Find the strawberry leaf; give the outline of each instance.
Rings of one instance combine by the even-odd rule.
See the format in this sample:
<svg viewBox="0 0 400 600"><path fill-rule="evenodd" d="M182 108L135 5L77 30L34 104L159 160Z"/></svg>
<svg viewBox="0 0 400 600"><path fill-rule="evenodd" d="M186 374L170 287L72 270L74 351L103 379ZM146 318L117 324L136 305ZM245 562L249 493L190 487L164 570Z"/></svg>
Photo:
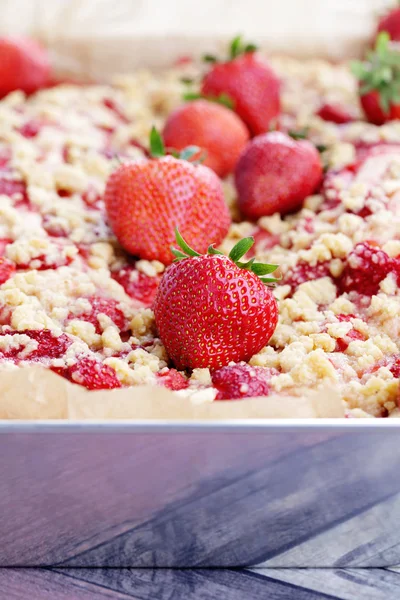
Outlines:
<svg viewBox="0 0 400 600"><path fill-rule="evenodd" d="M218 97L212 99L213 101L218 103L227 107L227 108L234 109L234 101L229 95L225 93L221 93Z"/></svg>
<svg viewBox="0 0 400 600"><path fill-rule="evenodd" d="M244 51L245 53L249 53L254 52L258 50L258 46L257 45L253 43L250 43L245 46Z"/></svg>
<svg viewBox="0 0 400 600"><path fill-rule="evenodd" d="M239 35L232 40L230 47L230 58L233 59L240 55L242 52L242 37L243 36Z"/></svg>
<svg viewBox="0 0 400 600"><path fill-rule="evenodd" d="M218 62L217 56L209 54L205 54L204 56L203 54L202 60L207 63L211 63L213 64L217 62Z"/></svg>
<svg viewBox="0 0 400 600"><path fill-rule="evenodd" d="M193 145L194 146L189 146L185 148L180 152L179 157L180 159L190 161L193 157L201 152L201 148L197 146Z"/></svg>
<svg viewBox="0 0 400 600"><path fill-rule="evenodd" d="M228 257L235 263L241 259L248 251L254 244L254 237L248 237L239 241L232 249Z"/></svg>
<svg viewBox="0 0 400 600"><path fill-rule="evenodd" d="M278 265L269 264L257 263L252 266L251 270L257 275L261 276L269 274L275 271L278 267Z"/></svg>
<svg viewBox="0 0 400 600"><path fill-rule="evenodd" d="M199 99L205 98L205 96L198 92L188 91L190 92L185 92L183 95L183 99L186 101L191 101Z"/></svg>
<svg viewBox="0 0 400 600"><path fill-rule="evenodd" d="M165 149L162 137L154 125L151 130L150 137L150 151L151 155L155 158L159 158L165 155Z"/></svg>
<svg viewBox="0 0 400 600"><path fill-rule="evenodd" d="M180 260L186 258L188 258L188 256L182 252L172 246L170 247L172 254L177 258L174 260Z"/></svg>
<svg viewBox="0 0 400 600"><path fill-rule="evenodd" d="M180 80L182 84L187 85L192 85L194 83L194 79L189 77L182 77Z"/></svg>
<svg viewBox="0 0 400 600"><path fill-rule="evenodd" d="M215 249L213 245L210 245L208 248L207 253L213 255L222 255L224 254L220 251L216 249Z"/></svg>
<svg viewBox="0 0 400 600"><path fill-rule="evenodd" d="M189 256L200 256L200 254L198 253L189 246L185 241L181 235L178 229L176 227L175 232L176 241L178 245L185 254L185 259Z"/></svg>
<svg viewBox="0 0 400 600"><path fill-rule="evenodd" d="M308 127L304 127L304 128L297 130L290 130L289 129L288 134L292 139L296 140L303 139L307 139L309 133L309 129Z"/></svg>
<svg viewBox="0 0 400 600"><path fill-rule="evenodd" d="M255 261L255 259L254 257L249 260L250 261L244 262L236 262L235 264L242 269L252 270L252 266Z"/></svg>

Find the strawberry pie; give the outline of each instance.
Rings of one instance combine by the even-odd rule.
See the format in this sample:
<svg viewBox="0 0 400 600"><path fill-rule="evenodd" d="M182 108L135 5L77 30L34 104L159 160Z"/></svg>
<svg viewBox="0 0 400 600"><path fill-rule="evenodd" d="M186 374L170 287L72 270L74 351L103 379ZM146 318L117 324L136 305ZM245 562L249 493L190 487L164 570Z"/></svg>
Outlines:
<svg viewBox="0 0 400 600"><path fill-rule="evenodd" d="M38 364L91 391L141 385L165 386L189 402L245 401L253 396L300 396L308 389L333 388L341 395L348 417L387 417L397 413L400 402L400 121L393 120L396 96L381 83L374 90L367 61L376 66L373 50L363 63L352 65L264 56L254 45L234 39L228 57L208 57L204 67L187 60L160 75L144 71L115 78L109 85L43 84L33 93L18 82L4 92L0 104L0 372ZM387 34L378 36L380 70L386 59L400 81ZM359 98L372 93L379 104L379 119L363 114Z"/></svg>

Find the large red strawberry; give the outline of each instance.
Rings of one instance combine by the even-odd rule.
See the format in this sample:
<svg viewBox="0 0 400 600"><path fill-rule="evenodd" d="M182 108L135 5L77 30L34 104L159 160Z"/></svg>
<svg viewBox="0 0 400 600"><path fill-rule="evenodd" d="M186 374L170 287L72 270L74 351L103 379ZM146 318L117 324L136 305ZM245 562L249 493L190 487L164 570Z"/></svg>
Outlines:
<svg viewBox="0 0 400 600"><path fill-rule="evenodd" d="M277 131L258 136L250 142L242 154L237 164L235 172L235 181L238 194L239 208L248 219L255 219L278 212L284 214L299 208L305 198L316 190L322 179L323 170L320 156L316 148L307 140L295 140L283 133Z"/></svg>
<svg viewBox="0 0 400 600"><path fill-rule="evenodd" d="M229 59L224 62L218 62L216 58L208 56L205 58L214 64L203 80L201 90L204 95L211 97L218 97L222 94L228 96L233 102L234 109L248 127L251 133L255 135L268 131L271 125L277 121L280 113L280 81L268 63L255 52L256 48L253 44L243 45L239 36L233 40Z"/></svg>
<svg viewBox="0 0 400 600"><path fill-rule="evenodd" d="M352 62L352 70L360 83L359 91L361 103L367 118L370 122L379 125L391 120L400 118L400 52L397 44L390 43L388 32L381 32L377 37L375 49L368 52L366 61L362 62L356 61Z"/></svg>
<svg viewBox="0 0 400 600"><path fill-rule="evenodd" d="M158 332L169 356L179 370L207 367L214 369L227 365L231 361L247 361L267 344L275 329L278 318L278 307L271 290L266 284L276 280L265 276L277 269L276 265L255 264L253 259L245 263L239 261L254 243L253 238L245 238L236 245L228 256L223 255L210 246L206 254L200 255L189 247L177 231L177 242L182 250L173 250L177 259L165 272L160 283L153 307Z"/></svg>
<svg viewBox="0 0 400 600"><path fill-rule="evenodd" d="M246 127L239 117L230 109L220 104L203 99L199 99L183 105L174 111L168 118L164 128L163 135L166 146L180 150L192 144L198 146L207 154L203 164L211 168L221 177L227 176L234 168L241 152L249 139L249 133Z"/></svg>
<svg viewBox="0 0 400 600"><path fill-rule="evenodd" d="M400 7L396 7L391 10L387 13L379 20L377 30L377 34L383 31L387 32L392 40L396 41L400 41Z"/></svg>
<svg viewBox="0 0 400 600"><path fill-rule="evenodd" d="M122 246L130 253L141 258L151 260L155 259L167 264L174 260L170 247L175 240L174 227L179 227L191 243L196 245L202 252L206 251L210 239L214 244L219 244L227 233L230 223L230 216L224 200L221 182L215 173L207 167L170 156L164 156L164 147L160 136L153 127L151 138L153 159L124 163L112 173L107 182L105 194L105 202L109 223ZM181 157L198 154L199 149L191 147L188 152L183 151Z"/></svg>
<svg viewBox="0 0 400 600"><path fill-rule="evenodd" d="M47 52L34 41L28 38L20 37L0 37L0 97L4 96L13 91L19 89L27 93L31 93L43 87L48 83L50 75L50 64Z"/></svg>

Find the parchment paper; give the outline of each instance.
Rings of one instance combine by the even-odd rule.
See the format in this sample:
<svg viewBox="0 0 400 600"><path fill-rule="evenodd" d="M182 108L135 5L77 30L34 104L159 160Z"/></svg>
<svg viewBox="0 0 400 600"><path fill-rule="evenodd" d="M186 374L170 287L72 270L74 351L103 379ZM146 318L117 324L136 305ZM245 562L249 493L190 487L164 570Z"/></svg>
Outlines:
<svg viewBox="0 0 400 600"><path fill-rule="evenodd" d="M52 372L40 367L33 367L0 372L0 419L72 419L76 420L87 419L188 420L217 420L267 418L313 418L317 417L336 418L344 416L344 409L338 394L328 388L315 392L306 391L302 397L275 396L231 401L215 401L211 403L193 404L190 399L178 396L165 388L153 386L142 386L106 391L88 391L80 386L69 382Z"/></svg>

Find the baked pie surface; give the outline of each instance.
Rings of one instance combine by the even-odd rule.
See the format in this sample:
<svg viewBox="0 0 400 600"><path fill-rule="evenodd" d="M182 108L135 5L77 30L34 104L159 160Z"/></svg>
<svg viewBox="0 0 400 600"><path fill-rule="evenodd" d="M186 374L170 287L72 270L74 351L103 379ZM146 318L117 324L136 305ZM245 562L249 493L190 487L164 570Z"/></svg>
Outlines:
<svg viewBox="0 0 400 600"><path fill-rule="evenodd" d="M282 218L278 213L254 223L239 220L232 179L224 180L225 196L235 221L220 248L227 253L242 236L254 235L253 255L260 261L279 264L282 277L274 292L279 304L279 323L268 345L246 364L232 365L215 374L206 369L196 369L191 373L177 372L171 365L156 330L151 305L165 265L157 261L135 260L123 251L107 225L103 197L106 180L119 161L144 157L151 125L162 126L167 115L180 103L183 91L182 75L196 75L196 67L188 65L156 76L144 71L118 79L110 86L64 85L41 91L28 98L16 91L0 102L0 369L15 369L37 362L90 389L109 389L140 384L163 385L197 401L211 401L233 396L246 398L259 384L264 392L298 396L305 389L326 385L338 388L350 417L386 417L398 406L400 390L400 120L379 127L360 120L356 82L346 65L333 66L326 62L275 58L270 61L282 79L282 129L299 130L307 126L308 139L327 148L323 154L327 167L320 193L307 198L301 211ZM343 125L326 121L316 114L322 102L343 105L356 119Z"/></svg>

